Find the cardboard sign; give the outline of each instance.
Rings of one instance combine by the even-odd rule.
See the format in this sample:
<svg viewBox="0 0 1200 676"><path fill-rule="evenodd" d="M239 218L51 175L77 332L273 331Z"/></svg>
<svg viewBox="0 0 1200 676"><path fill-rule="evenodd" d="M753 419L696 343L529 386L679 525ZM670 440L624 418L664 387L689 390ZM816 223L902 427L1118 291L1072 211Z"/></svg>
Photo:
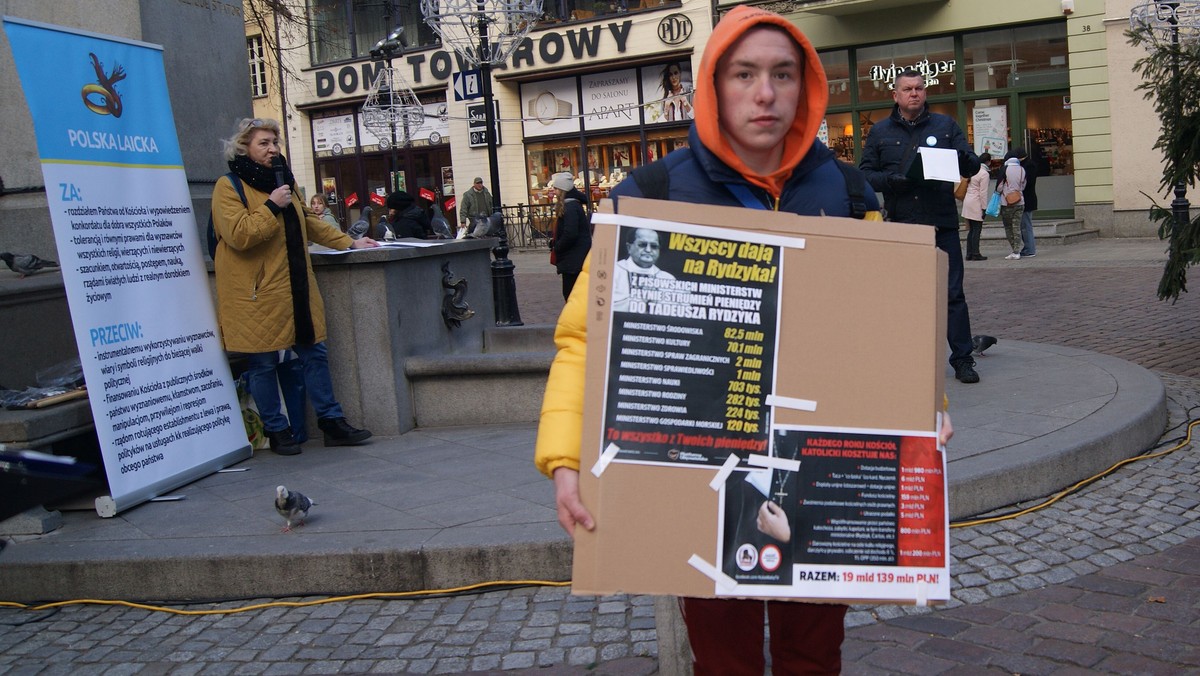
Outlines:
<svg viewBox="0 0 1200 676"><path fill-rule="evenodd" d="M928 226L797 216L774 212L622 198L618 215L607 200L596 215L589 290L587 375L580 494L598 522L595 532L576 531L573 591L588 594L637 593L709 597L728 596L836 602L939 603L949 599L948 540L944 451L936 443L943 398L947 262Z"/></svg>

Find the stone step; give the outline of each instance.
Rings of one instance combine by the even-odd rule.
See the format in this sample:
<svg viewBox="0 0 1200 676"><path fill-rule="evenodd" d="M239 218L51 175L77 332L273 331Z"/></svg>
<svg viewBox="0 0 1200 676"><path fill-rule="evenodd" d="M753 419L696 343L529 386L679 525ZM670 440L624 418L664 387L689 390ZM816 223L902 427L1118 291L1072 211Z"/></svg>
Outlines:
<svg viewBox="0 0 1200 676"><path fill-rule="evenodd" d="M549 369L555 355L554 349L542 351L490 353L475 355L422 356L405 359L404 369L412 391L415 426L419 428L523 422L534 422L538 420Z"/></svg>
<svg viewBox="0 0 1200 676"><path fill-rule="evenodd" d="M1054 245L1069 244L1099 237L1099 230L1087 228L1083 219L1043 219L1034 221L1034 236L1038 244ZM1003 224L1000 220L986 220L981 233L981 242L1006 241ZM960 238L965 242L967 230L964 226L960 231Z"/></svg>
<svg viewBox="0 0 1200 676"><path fill-rule="evenodd" d="M534 324L514 327L493 327L484 330L484 353L521 352L542 352L554 349L554 336L555 324Z"/></svg>

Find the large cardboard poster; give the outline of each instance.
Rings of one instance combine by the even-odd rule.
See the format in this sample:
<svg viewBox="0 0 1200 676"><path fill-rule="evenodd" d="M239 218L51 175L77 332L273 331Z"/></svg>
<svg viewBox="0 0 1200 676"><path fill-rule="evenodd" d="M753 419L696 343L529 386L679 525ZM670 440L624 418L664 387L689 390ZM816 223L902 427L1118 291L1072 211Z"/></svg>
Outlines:
<svg viewBox="0 0 1200 676"><path fill-rule="evenodd" d="M580 485L582 500L598 521L595 531L575 533L574 593L633 593L849 602L941 603L949 599L948 540L944 449L937 445L944 372L946 255L936 249L930 227L810 217L755 210L622 199L620 213L597 212L589 284L587 376Z"/></svg>
<svg viewBox="0 0 1200 676"><path fill-rule="evenodd" d="M8 18L3 21L34 124L67 298L111 495L96 499L97 513L106 517L251 456L238 401L221 341L168 95L161 47Z"/></svg>
<svg viewBox="0 0 1200 676"><path fill-rule="evenodd" d="M608 387L605 410L605 437L615 461L723 466L730 453L766 453L769 410L765 394L773 391L782 246L803 247L803 239L757 237L755 242L740 233L666 223L660 228L620 227L620 250L612 282L612 334L609 342Z"/></svg>

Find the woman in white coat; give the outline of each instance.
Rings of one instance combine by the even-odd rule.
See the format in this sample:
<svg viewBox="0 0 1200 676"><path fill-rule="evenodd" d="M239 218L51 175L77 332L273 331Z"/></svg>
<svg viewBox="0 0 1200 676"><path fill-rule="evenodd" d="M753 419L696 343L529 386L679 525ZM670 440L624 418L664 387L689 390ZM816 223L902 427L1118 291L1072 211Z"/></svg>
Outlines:
<svg viewBox="0 0 1200 676"><path fill-rule="evenodd" d="M990 179L989 166L991 159L990 154L985 152L979 155L980 163L980 170L969 179L966 195L963 199L961 214L968 224L967 248L966 261L980 261L988 259L980 253L980 239L985 208L989 197L989 185Z"/></svg>

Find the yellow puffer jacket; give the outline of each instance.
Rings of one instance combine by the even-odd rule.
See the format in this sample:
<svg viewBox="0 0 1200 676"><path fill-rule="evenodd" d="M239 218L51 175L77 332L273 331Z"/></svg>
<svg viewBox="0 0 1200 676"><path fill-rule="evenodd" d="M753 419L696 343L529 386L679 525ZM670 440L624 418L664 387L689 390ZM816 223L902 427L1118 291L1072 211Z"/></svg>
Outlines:
<svg viewBox="0 0 1200 676"><path fill-rule="evenodd" d="M227 176L222 176L215 185L212 200L213 225L218 238L215 261L218 321L226 350L237 352L269 352L288 348L295 344L295 329L282 213L276 216L266 204L269 194L260 191L243 182L247 207L242 202ZM298 210L306 250L309 240L340 251L349 248L353 239L313 214L294 193L291 207ZM312 319L316 342L325 341L326 333L323 304L309 258L305 254Z"/></svg>
<svg viewBox="0 0 1200 676"><path fill-rule="evenodd" d="M590 252L583 262L582 269L557 323L555 341L558 351L551 367L540 416L535 455L535 463L539 471L550 477L559 466L579 470L583 414L584 384L586 360L586 308L590 263Z"/></svg>

